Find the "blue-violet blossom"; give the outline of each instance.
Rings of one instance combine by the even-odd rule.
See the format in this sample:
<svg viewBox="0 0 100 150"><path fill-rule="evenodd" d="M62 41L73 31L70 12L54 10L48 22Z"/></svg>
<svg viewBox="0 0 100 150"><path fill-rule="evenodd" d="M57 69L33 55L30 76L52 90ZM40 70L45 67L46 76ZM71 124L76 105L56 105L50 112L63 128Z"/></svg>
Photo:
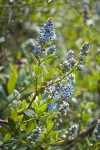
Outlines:
<svg viewBox="0 0 100 150"><path fill-rule="evenodd" d="M55 35L55 30L53 22L53 19L52 18L48 18L48 20L46 20L46 21L42 26L40 29L40 32L37 37L37 40L39 44L44 44L46 42L47 43L52 40L54 35Z"/></svg>
<svg viewBox="0 0 100 150"><path fill-rule="evenodd" d="M36 56L40 56L41 52L41 47L37 44L35 43L34 49L32 51L33 55Z"/></svg>
<svg viewBox="0 0 100 150"><path fill-rule="evenodd" d="M48 55L54 53L56 50L57 52L56 46L54 45L52 45L47 48L47 53Z"/></svg>
<svg viewBox="0 0 100 150"><path fill-rule="evenodd" d="M52 110L56 109L57 104L54 102L48 105L48 110Z"/></svg>
<svg viewBox="0 0 100 150"><path fill-rule="evenodd" d="M62 86L61 92L61 96L67 100L69 100L70 99L72 94L74 93L74 89L73 86L72 86L69 84Z"/></svg>

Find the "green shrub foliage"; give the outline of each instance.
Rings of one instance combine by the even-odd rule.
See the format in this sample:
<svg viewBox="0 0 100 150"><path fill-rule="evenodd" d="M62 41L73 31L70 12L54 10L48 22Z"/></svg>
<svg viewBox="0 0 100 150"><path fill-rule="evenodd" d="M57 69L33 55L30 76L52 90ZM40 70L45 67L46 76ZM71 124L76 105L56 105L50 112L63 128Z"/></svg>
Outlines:
<svg viewBox="0 0 100 150"><path fill-rule="evenodd" d="M41 7L41 0L34 2L30 0L27 3L25 0L16 2L13 0L9 0L9 3L0 0L0 8L2 8L1 16L5 16L6 20L0 19L1 23L0 27L1 31L0 40L1 46L0 59L3 58L0 62L0 71L2 71L0 77L0 149L3 150L99 150L100 144L100 120L98 119L99 113L99 103L100 88L99 84L100 78L99 74L100 48L98 41L99 35L94 32L99 32L98 17L100 13L98 1L94 2L84 1L80 2L77 0L69 2L66 0L64 2L60 0L56 1L53 0L43 1ZM89 11L90 9L93 14L94 6L96 10L96 15L94 15L94 19L93 21ZM77 11L82 13L81 18L77 12ZM94 52L96 48L95 43L99 48ZM64 15L68 12L68 16ZM30 23L34 20L34 24ZM15 32L15 28L19 30ZM93 24L96 19L95 25ZM29 14L33 11L33 14Z"/></svg>

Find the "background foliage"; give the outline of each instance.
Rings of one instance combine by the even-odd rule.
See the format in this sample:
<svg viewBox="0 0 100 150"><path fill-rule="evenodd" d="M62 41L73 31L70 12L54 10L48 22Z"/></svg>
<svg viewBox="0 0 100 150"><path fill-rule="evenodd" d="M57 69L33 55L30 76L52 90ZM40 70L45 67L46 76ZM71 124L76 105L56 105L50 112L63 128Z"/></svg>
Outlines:
<svg viewBox="0 0 100 150"><path fill-rule="evenodd" d="M64 120L64 125L68 124L78 123L80 126L80 136L78 140L67 143L67 147L65 142L64 146L59 145L58 149L73 149L73 146L80 150L90 150L88 149L98 150L98 143L93 144L91 135L93 131L100 114L99 110L100 108L100 66L100 41L100 4L99 0L36 0L8 0L0 0L0 118L5 120L9 118L10 112L10 105L13 100L13 92L16 88L21 94L21 99L25 99L29 100L29 94L33 92L34 83L30 75L30 71L28 59L30 57L37 34L39 31L39 26L49 17L53 18L57 34L57 38L55 40L56 45L58 50L57 54L58 56L58 60L56 60L56 63L60 61L64 56L69 49L73 49L77 58L81 45L86 41L90 41L90 49L89 56L85 58L85 68L83 72L76 73L75 93L71 103L71 109L69 115ZM7 130L0 125L0 140L4 137ZM47 67L52 67L55 62L51 61ZM4 139L9 138L9 133ZM84 130L86 133L82 134ZM25 105L24 102L23 100L23 105ZM16 120L17 117L14 116Z"/></svg>

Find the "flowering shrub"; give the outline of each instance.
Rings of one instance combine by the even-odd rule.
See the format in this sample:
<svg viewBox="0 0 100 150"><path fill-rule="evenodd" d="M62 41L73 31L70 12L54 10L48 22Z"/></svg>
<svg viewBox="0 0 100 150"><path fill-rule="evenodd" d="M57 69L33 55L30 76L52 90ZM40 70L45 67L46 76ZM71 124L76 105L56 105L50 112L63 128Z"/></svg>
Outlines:
<svg viewBox="0 0 100 150"><path fill-rule="evenodd" d="M21 91L13 90L13 100L10 104L10 114L7 122L0 122L7 125L7 132L3 136L0 144L3 149L21 149L19 148L26 149L38 150L45 149L53 149L55 146L60 144L67 140L67 141L71 141L76 139L78 135L79 130L79 126L75 121L75 124L71 125L66 124L66 126L63 125L63 120L67 117L70 107L70 102L75 90L75 76L74 71L83 71L84 57L88 54L89 46L89 42L85 42L80 49L79 55L77 59L74 58L74 50L69 50L66 54L64 60L60 63L51 67L49 66L49 62L57 59L56 53L57 49L55 45L51 43L56 35L55 27L54 26L53 19L49 18L42 26L36 40L29 62L30 75L32 80L28 86L30 87L30 84L33 84L33 89L31 93L28 98L24 99L23 100L21 92L24 91L26 87Z"/></svg>

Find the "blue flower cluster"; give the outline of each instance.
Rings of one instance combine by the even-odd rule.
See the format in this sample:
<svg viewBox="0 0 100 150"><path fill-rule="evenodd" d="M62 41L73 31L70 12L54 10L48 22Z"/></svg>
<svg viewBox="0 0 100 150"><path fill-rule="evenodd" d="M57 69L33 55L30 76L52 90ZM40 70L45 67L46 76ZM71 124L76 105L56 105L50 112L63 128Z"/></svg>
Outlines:
<svg viewBox="0 0 100 150"><path fill-rule="evenodd" d="M70 141L73 140L77 137L78 129L78 125L72 125L69 129L67 133L68 135L68 139L66 140Z"/></svg>
<svg viewBox="0 0 100 150"><path fill-rule="evenodd" d="M53 19L52 18L48 18L48 20L46 20L46 21L42 26L40 29L40 32L38 36L37 35L37 40L39 44L44 44L46 41L46 43L50 42L53 38L53 37L55 34L55 30L53 22Z"/></svg>
<svg viewBox="0 0 100 150"><path fill-rule="evenodd" d="M71 73L67 79L68 82L72 84L76 83L75 82L75 74L72 73L72 75Z"/></svg>
<svg viewBox="0 0 100 150"><path fill-rule="evenodd" d="M62 101L62 103L60 104L58 108L59 114L60 117L65 116L66 116L67 112L68 108L69 110L69 105L66 101Z"/></svg>
<svg viewBox="0 0 100 150"><path fill-rule="evenodd" d="M77 71L82 71L84 68L85 67L81 64L77 66Z"/></svg>
<svg viewBox="0 0 100 150"><path fill-rule="evenodd" d="M57 127L58 126L62 124L63 120L62 118L67 115L67 113L69 109L69 103L65 100L63 100L63 101L59 103L57 110L58 114L58 117L55 119L56 123Z"/></svg>
<svg viewBox="0 0 100 150"><path fill-rule="evenodd" d="M69 100L70 99L72 94L74 93L74 89L72 85L69 84L65 85L59 84L55 84L51 86L46 90L44 90L44 93L42 95L45 100L52 99L56 100L52 103L48 105L48 110L52 110L56 108L57 104L59 105L60 104L62 99L67 100ZM64 102L62 106L64 105L65 108L65 103L67 102Z"/></svg>
<svg viewBox="0 0 100 150"><path fill-rule="evenodd" d="M65 73L70 71L70 69L74 67L76 63L76 60L74 58L74 51L73 50L69 50L69 52L68 50L66 54L66 58L62 63L61 65L60 63L60 69ZM89 43L90 42L86 42L82 45L81 49L81 53L80 51L78 58L79 62L79 65L77 67L77 71L82 71L84 68L83 63L84 59L83 56L88 54L89 50L89 46L90 48Z"/></svg>
<svg viewBox="0 0 100 150"><path fill-rule="evenodd" d="M89 46L90 48L89 43L90 42L86 42L82 45L81 50L81 54L83 55L87 55L88 54Z"/></svg>
<svg viewBox="0 0 100 150"><path fill-rule="evenodd" d="M70 71L71 66L69 62L66 60L65 61L64 60L62 64L60 64L60 68L64 71L62 72L66 72Z"/></svg>
<svg viewBox="0 0 100 150"><path fill-rule="evenodd" d="M94 133L96 137L97 141L100 141L100 119L99 119L95 128Z"/></svg>
<svg viewBox="0 0 100 150"><path fill-rule="evenodd" d="M44 99L55 99L55 102L49 104L48 106L48 110L54 110L56 108L57 104L58 103L59 103L61 99L61 95L60 94L57 90L57 85L59 86L61 85L56 84L55 84L51 86L46 90L45 89L42 95Z"/></svg>
<svg viewBox="0 0 100 150"><path fill-rule="evenodd" d="M69 50L66 55L67 60L70 66L71 69L74 65L75 65L76 61L74 58L74 51L73 50Z"/></svg>
<svg viewBox="0 0 100 150"><path fill-rule="evenodd" d="M46 99L50 98L51 99L52 98L59 102L61 99L60 92L61 84L53 84L55 85L51 85L48 89L44 90L43 94L42 95L44 99Z"/></svg>
<svg viewBox="0 0 100 150"><path fill-rule="evenodd" d="M47 48L47 53L48 55L53 53L57 51L56 46L54 45L52 45Z"/></svg>
<svg viewBox="0 0 100 150"><path fill-rule="evenodd" d="M70 84L74 84L75 82L75 76L72 72L69 76L64 79L65 80L63 84L59 83L51 85L48 89L45 89L43 94L42 95L45 101L49 99L54 99L55 101L48 105L48 110L53 110L60 104L62 99L66 101L67 100L69 100L74 92L74 87ZM34 47L33 54L37 57L41 55L42 51L47 51L47 55L54 53L57 50L55 45L50 45L46 48L44 48L44 45L46 45L53 39L54 35L56 35L54 26L52 18L48 18L45 23L44 23L40 29L40 32L37 37L35 46ZM64 60L60 66L63 73L67 74L75 65L76 64L76 60L74 58L74 51L72 50L68 50L70 51L67 51L65 60ZM88 53L89 46L89 42L85 42L82 46L81 51L78 57L79 63L78 67L77 65L77 70L81 71L82 69L83 71L83 55L87 55ZM62 104L61 107L63 106Z"/></svg>
<svg viewBox="0 0 100 150"><path fill-rule="evenodd" d="M32 132L30 136L28 136L28 140L32 142L31 143L35 142L40 135L41 133L41 127L39 127L37 126L35 130Z"/></svg>
<svg viewBox="0 0 100 150"><path fill-rule="evenodd" d="M64 71L62 72L66 72L70 71L71 68L74 67L74 66L76 62L76 60L74 58L74 51L73 50L69 50L66 54L66 59L64 60L62 64L60 64L60 68Z"/></svg>
<svg viewBox="0 0 100 150"><path fill-rule="evenodd" d="M52 110L56 109L57 103L55 102L51 103L48 105L48 110Z"/></svg>
<svg viewBox="0 0 100 150"><path fill-rule="evenodd" d="M82 45L81 50L81 51L78 57L79 63L79 65L77 67L77 71L82 71L84 68L83 63L84 59L83 56L88 54L89 50L89 46L90 48L89 43L90 42L86 42Z"/></svg>
<svg viewBox="0 0 100 150"><path fill-rule="evenodd" d="M37 37L35 45L33 51L32 50L33 55L37 57L41 55L42 51L45 51L46 49L44 49L43 45L46 43L50 42L56 34L55 31L54 24L53 23L53 19L52 18L48 18L45 23L44 23L40 29L40 32ZM57 51L56 46L54 45L49 46L47 48L47 53L48 55L53 53L53 52Z"/></svg>
<svg viewBox="0 0 100 150"><path fill-rule="evenodd" d="M42 51L41 47L37 44L35 44L34 49L33 48L32 52L35 56L39 56L40 55Z"/></svg>
<svg viewBox="0 0 100 150"><path fill-rule="evenodd" d="M49 92L46 90L45 89L42 95L42 96L45 100L49 95Z"/></svg>
<svg viewBox="0 0 100 150"><path fill-rule="evenodd" d="M67 99L65 100L69 100L70 99L72 94L74 93L74 89L73 86L72 86L69 84L62 86L61 93L62 98Z"/></svg>
<svg viewBox="0 0 100 150"><path fill-rule="evenodd" d="M57 90L56 92L55 90L54 97L57 102L60 102L61 98L60 94Z"/></svg>
<svg viewBox="0 0 100 150"><path fill-rule="evenodd" d="M69 50L66 54L66 56L68 59L73 57L74 55L74 51L73 50Z"/></svg>

